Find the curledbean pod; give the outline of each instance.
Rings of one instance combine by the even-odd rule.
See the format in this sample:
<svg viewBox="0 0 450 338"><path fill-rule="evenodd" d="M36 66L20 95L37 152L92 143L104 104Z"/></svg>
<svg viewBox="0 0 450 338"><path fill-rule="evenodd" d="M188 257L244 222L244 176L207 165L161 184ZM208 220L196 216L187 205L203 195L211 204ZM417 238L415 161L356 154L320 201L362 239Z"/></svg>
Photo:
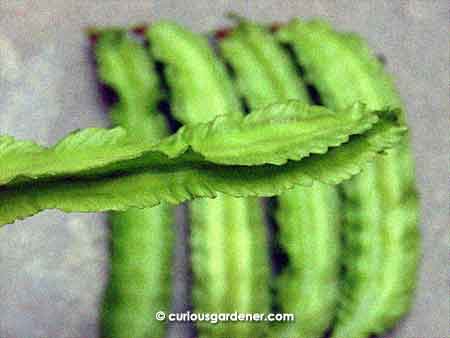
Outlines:
<svg viewBox="0 0 450 338"><path fill-rule="evenodd" d="M269 312L269 272L268 247L261 206L257 198L236 198L219 193L215 199L198 199L190 204L192 266L194 278L192 291L194 311L203 313L232 312L249 313ZM162 22L153 26L148 33L150 44L155 57L164 64L166 76L170 90L172 114L181 122L188 125L212 120L218 115L242 115L241 106L224 66L209 47L207 39L190 32L174 23ZM250 322L229 322L214 324L199 321L198 326L199 337L258 337L265 331L265 325L256 325Z"/></svg>
<svg viewBox="0 0 450 338"><path fill-rule="evenodd" d="M173 207L165 202L152 208L141 209L133 208L126 211L110 212L109 217L111 229L110 251L111 249L110 276L102 306L102 337L117 338L129 337L140 338L156 336L161 337L165 335L165 322L159 322L154 318L157 311L170 311L171 279L171 266L173 242ZM106 30L98 33L95 53L100 81L111 87L118 94L118 102L111 108L111 116L114 125L123 127L127 132L127 136L135 142L152 142L157 141L168 134L164 119L158 112L156 106L161 94L159 87L159 80L155 71L154 63L143 45L133 40L122 30Z"/></svg>
<svg viewBox="0 0 450 338"><path fill-rule="evenodd" d="M334 338L362 338L374 334L381 334L394 325L410 308L416 283L420 249L418 224L419 208L415 182L414 166L410 149L408 135L401 143L366 166L360 175L343 184L345 222L343 227L344 247L344 271L337 319L333 334ZM294 20L277 32L281 42L291 44L305 72L307 81L316 87L325 105L331 109L338 109L352 102L362 100L372 109L396 108L397 118L405 125L406 119L402 102L390 76L362 39L354 34L336 32L326 23L319 21L304 22L299 20Z"/></svg>
<svg viewBox="0 0 450 338"><path fill-rule="evenodd" d="M288 323L278 323L271 332L272 337L299 337L306 338L321 337L330 324L335 314L337 296L340 246L339 241L340 223L339 200L336 187L315 181L311 187L297 187L278 196L278 206L275 217L279 227L279 243L288 256L288 266L275 280L276 302L283 312L295 314L295 321ZM222 54L234 71L236 85L242 95L252 109L285 99L295 99L310 103L307 91L289 55L266 27L241 19L238 26L219 42Z"/></svg>

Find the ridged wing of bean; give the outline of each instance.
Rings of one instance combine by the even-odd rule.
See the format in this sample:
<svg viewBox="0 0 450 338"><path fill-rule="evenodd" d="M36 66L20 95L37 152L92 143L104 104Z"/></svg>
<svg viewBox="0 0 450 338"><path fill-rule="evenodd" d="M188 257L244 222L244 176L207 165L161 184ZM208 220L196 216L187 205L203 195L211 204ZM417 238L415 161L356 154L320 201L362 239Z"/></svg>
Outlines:
<svg viewBox="0 0 450 338"><path fill-rule="evenodd" d="M402 143L368 165L362 173L343 185L345 198L344 257L345 272L336 327L334 331L334 337L366 337L373 333L379 334L391 327L406 313L411 304L416 281L417 267L419 258L418 201L414 180L414 166L407 136ZM306 22L295 20L278 32L280 40L292 45L306 73L307 78L318 90L325 105L334 110L359 100L366 102L371 109L381 109L387 107L402 107L402 103L391 78L363 41L355 35L334 32L327 24L318 21ZM401 108L399 118L405 123L405 116Z"/></svg>
<svg viewBox="0 0 450 338"><path fill-rule="evenodd" d="M295 313L296 321L292 323L282 323L273 329L272 336L301 337L321 337L330 324L335 314L337 288L339 245L339 201L336 188L315 181L313 187L298 187L278 197L279 206L276 212L276 218L280 228L280 244L288 254L290 267L276 280L277 300L284 312ZM292 61L268 30L255 24L244 21L219 44L224 57L234 70L237 85L241 93L247 100L251 109L284 99L295 99L309 101L307 92L297 73Z"/></svg>
<svg viewBox="0 0 450 338"><path fill-rule="evenodd" d="M173 237L172 230L173 218L172 213L173 209L166 202L155 207L146 209L132 209L122 212L113 212L109 214L111 229L111 272L103 303L102 316L102 335L109 338L120 337L164 337L165 328L164 324L155 320L154 315L158 310L168 311L170 306L170 273ZM149 142L158 140L168 134L163 118L157 113L156 105L160 95L159 82L151 60L144 47L127 37L125 32L118 31L105 31L100 34L95 50L100 80L115 89L120 99L111 112L113 124L124 127L128 133L128 137Z"/></svg>
<svg viewBox="0 0 450 338"><path fill-rule="evenodd" d="M237 197L273 196L299 185L309 185L315 180L334 185L346 180L359 173L363 167L379 153L398 145L408 128L398 125L393 111L368 111L364 105L358 104L348 108L347 113L337 114L323 107L312 106L293 100L286 103L274 104L250 113L245 117L221 116L209 122L183 127L174 134L155 143L133 141L122 127L109 129L90 128L72 133L51 147L43 147L29 141L19 141L9 136L0 136L0 224L7 224L32 215L46 209L57 209L68 212L124 211L132 207L142 208L155 206L162 202L177 203L201 197L214 197L218 192ZM232 148L236 149L231 158L223 157L223 148L229 152ZM264 145L272 149L269 153ZM236 157L236 153L241 153L242 157Z"/></svg>
<svg viewBox="0 0 450 338"><path fill-rule="evenodd" d="M267 244L261 209L258 200L253 198L241 199L220 194L214 199L199 199L190 204L191 225L192 262L194 275L193 296L194 308L196 312L237 312L247 313L268 311L269 297ZM186 124L209 121L217 115L234 113L239 114L241 110L240 103L232 87L224 66L216 57L210 48L206 39L196 35L174 24L163 22L152 27L149 31L149 38L154 56L165 64L165 72L171 92L172 110L176 118ZM200 337L258 337L264 332L263 325L242 322L217 324L199 323L198 327Z"/></svg>

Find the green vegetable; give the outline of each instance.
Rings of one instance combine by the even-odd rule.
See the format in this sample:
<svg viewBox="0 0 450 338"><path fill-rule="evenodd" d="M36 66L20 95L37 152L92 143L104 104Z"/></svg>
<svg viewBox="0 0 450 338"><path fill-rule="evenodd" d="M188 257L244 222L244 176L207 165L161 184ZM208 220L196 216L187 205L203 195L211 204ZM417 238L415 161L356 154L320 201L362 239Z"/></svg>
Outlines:
<svg viewBox="0 0 450 338"><path fill-rule="evenodd" d="M241 117L241 108L240 103L234 92L232 84L224 67L218 60L210 48L207 39L191 33L182 27L170 22L163 21L153 25L148 31L148 37L150 41L152 50L156 58L163 59L166 64L165 74L171 88L171 100L172 112L176 119L186 124L202 123L210 120L216 116L225 114L235 117Z"/></svg>
<svg viewBox="0 0 450 338"><path fill-rule="evenodd" d="M243 313L269 312L269 263L266 230L259 201L255 198L237 198L219 193L215 199L198 199L190 204L191 227L191 252L194 281L192 290L194 311L200 313L238 312ZM192 124L202 121L208 121L222 114L241 117L240 106L224 67L210 49L206 38L194 34L174 24L164 22L155 25L149 31L150 44L157 59L164 63L168 82L173 100L173 112L178 119L186 124ZM265 330L264 323L258 325L248 322L210 324L198 322L199 337L259 337ZM220 136L206 143L207 147L216 148L221 157L232 158L244 158L249 163L257 161L243 144L238 148L215 147L223 142ZM250 130L244 140L254 140L261 151L271 153L275 151L268 144L257 142L260 135ZM236 137L233 141L237 147L240 143L242 138Z"/></svg>
<svg viewBox="0 0 450 338"><path fill-rule="evenodd" d="M276 301L281 307L282 312L295 314L296 321L289 323L279 323L271 333L272 337L321 337L330 324L335 314L339 263L339 234L340 226L339 201L335 187L315 181L312 187L297 187L279 196L276 218L280 228L279 240L281 245L287 253L289 265L282 275L276 279ZM295 66L286 53L268 30L263 27L241 19L238 26L219 45L225 59L229 62L235 73L237 86L249 104L251 110L283 99L296 99L309 102L308 94L296 71Z"/></svg>
<svg viewBox="0 0 450 338"><path fill-rule="evenodd" d="M173 242L172 226L173 222L173 210L166 202L152 208L142 209L133 208L123 212L112 212L109 216L111 227L111 265L110 278L107 286L102 309L102 336L109 338L131 337L136 338L164 336L165 326L163 322L156 321L154 314L158 311L168 312L170 308L171 273L170 272ZM100 80L114 89L119 94L119 101L112 109L111 113L114 125L122 126L128 131L128 137L138 142L153 142L167 135L167 129L162 118L157 112L156 106L160 97L159 82L153 63L144 47L130 38L122 31L101 31L95 49L96 58Z"/></svg>
<svg viewBox="0 0 450 338"><path fill-rule="evenodd" d="M398 143L406 128L395 123L390 112L369 112L360 103L349 108L349 113L334 113L318 107L313 107L294 101L286 104L276 104L254 112L244 117L219 117L212 122L183 127L176 133L155 144L133 143L121 127L110 130L87 129L69 136L53 147L45 148L26 141L17 141L7 136L0 137L0 224L6 224L34 214L44 209L55 208L65 211L92 212L96 211L125 210L131 207L150 207L162 202L178 203L197 197L212 197L219 192L239 197L276 195L297 185L308 185L315 179L325 183L337 184L358 173L362 167L378 153ZM333 148L327 150L320 140L327 140ZM224 149L230 150L231 158L224 157L222 153ZM309 152L316 153L302 159Z"/></svg>
<svg viewBox="0 0 450 338"><path fill-rule="evenodd" d="M393 326L409 309L416 282L417 267L419 258L418 201L414 180L414 166L408 144L408 138L404 137L401 143L365 167L362 173L343 185L345 197L344 254L345 272L337 321L333 337L338 338L350 337L355 338L378 334ZM334 32L327 24L318 21L306 22L295 20L279 31L279 40L292 44L300 62L305 69L307 80L316 87L327 107L338 110L352 102L362 100L372 109L397 108L397 118L406 123L400 98L389 75L385 73L381 64L372 54L364 41L355 35Z"/></svg>

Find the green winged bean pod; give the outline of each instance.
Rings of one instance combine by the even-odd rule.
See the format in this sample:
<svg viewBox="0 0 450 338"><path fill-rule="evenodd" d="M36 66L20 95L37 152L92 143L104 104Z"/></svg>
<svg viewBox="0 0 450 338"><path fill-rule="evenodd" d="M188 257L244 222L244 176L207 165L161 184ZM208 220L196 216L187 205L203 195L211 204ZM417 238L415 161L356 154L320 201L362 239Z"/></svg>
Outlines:
<svg viewBox="0 0 450 338"><path fill-rule="evenodd" d="M109 338L126 338L163 337L165 333L165 325L154 318L157 311L166 311L170 310L171 276L171 267L173 240L173 208L165 202L152 208L142 209L133 208L122 212L113 212L108 215L111 226L111 264L110 277L103 302L102 315L102 336ZM121 126L127 131L127 136L137 142L155 142L168 134L164 119L157 111L156 105L160 97L159 81L154 68L154 64L144 46L128 37L125 31L113 30L100 31L95 48L95 53L100 81L110 86L117 92L119 99L112 109L111 114L114 125Z"/></svg>
<svg viewBox="0 0 450 338"><path fill-rule="evenodd" d="M214 199L199 199L190 204L191 222L192 265L194 277L193 292L194 311L207 313L222 312L230 313L237 312L244 313L269 312L269 272L268 245L261 207L257 198L240 199L220 194ZM148 34L152 50L156 58L164 63L168 84L171 89L172 109L173 115L180 121L188 125L211 120L218 115L242 115L240 101L235 93L225 68L210 48L206 38L196 35L173 23L161 22L151 27ZM260 337L264 329L264 322L258 325L248 322L231 322L218 324L198 323L199 337Z"/></svg>
<svg viewBox="0 0 450 338"><path fill-rule="evenodd" d="M279 196L276 217L280 230L279 238L280 244L288 254L289 267L276 279L276 301L283 312L295 314L295 321L291 323L281 323L274 327L271 337L299 337L306 338L321 337L330 324L335 314L337 296L339 263L339 234L340 226L339 201L337 190L332 186L315 181L311 187L297 187ZM256 24L242 20L236 28L220 42L220 49L224 57L234 70L236 85L252 109L285 99L295 99L309 103L309 96L296 70L295 65L286 51L282 48L268 29Z"/></svg>
<svg viewBox="0 0 450 338"><path fill-rule="evenodd" d="M390 111L377 112L369 111L361 103L350 107L346 113L337 114L323 107L311 106L295 101L279 103L252 112L244 117L221 116L210 122L182 127L174 134L155 143L135 142L121 126L113 129L89 128L74 132L48 148L29 141L17 140L10 136L0 136L0 226L35 214L46 209L57 209L67 212L123 211L133 207L139 208L150 207L166 202L175 204L201 197L214 197L218 192L236 197L273 196L299 185L310 185L316 180L329 184L338 184L360 172L361 168L379 153L397 144L407 129L399 125Z"/></svg>
<svg viewBox="0 0 450 338"><path fill-rule="evenodd" d="M420 255L420 238L418 228L418 200L415 184L414 166L407 136L401 143L365 167L361 174L343 184L345 221L344 228L344 273L336 325L333 334L334 338L362 338L374 334L380 334L395 324L410 308L415 287L418 263ZM355 35L335 32L328 24L318 21L305 22L294 20L277 32L282 42L291 44L297 54L299 63L304 67L307 81L316 87L325 105L331 109L338 110L356 101L365 101L369 109L380 110L387 107L396 108L398 120L406 123L403 106L391 78L377 59L370 51L364 41Z"/></svg>

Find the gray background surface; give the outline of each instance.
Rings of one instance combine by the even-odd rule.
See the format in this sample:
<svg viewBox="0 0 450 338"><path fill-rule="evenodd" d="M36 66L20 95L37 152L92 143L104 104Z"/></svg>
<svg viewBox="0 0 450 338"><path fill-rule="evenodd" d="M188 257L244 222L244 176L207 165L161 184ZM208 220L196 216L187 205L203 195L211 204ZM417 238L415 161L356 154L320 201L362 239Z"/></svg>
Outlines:
<svg viewBox="0 0 450 338"><path fill-rule="evenodd" d="M227 24L223 14L230 10L263 21L283 21L295 16L309 17L316 16L326 17L340 29L360 32L374 49L386 56L388 69L395 74L399 88L408 108L417 163L417 174L423 205L422 211L423 255L418 293L413 311L388 337L411 338L441 338L449 336L448 242L449 150L448 80L449 42L447 1L306 1L264 1L248 3L244 1L59 1L54 0L26 1L3 0L0 4L0 132L49 144L76 128L109 125L99 99L83 30L88 25L123 25L169 18L200 32L205 32ZM97 309L107 275L107 230L103 214L66 214L56 211L47 211L28 219L0 229L0 338L64 337L68 338L97 337ZM185 271L185 261L181 257L176 263L177 277ZM184 295L183 280L178 277L179 295ZM180 331L172 327L172 337L181 337ZM177 309L183 309L183 297L178 297Z"/></svg>

